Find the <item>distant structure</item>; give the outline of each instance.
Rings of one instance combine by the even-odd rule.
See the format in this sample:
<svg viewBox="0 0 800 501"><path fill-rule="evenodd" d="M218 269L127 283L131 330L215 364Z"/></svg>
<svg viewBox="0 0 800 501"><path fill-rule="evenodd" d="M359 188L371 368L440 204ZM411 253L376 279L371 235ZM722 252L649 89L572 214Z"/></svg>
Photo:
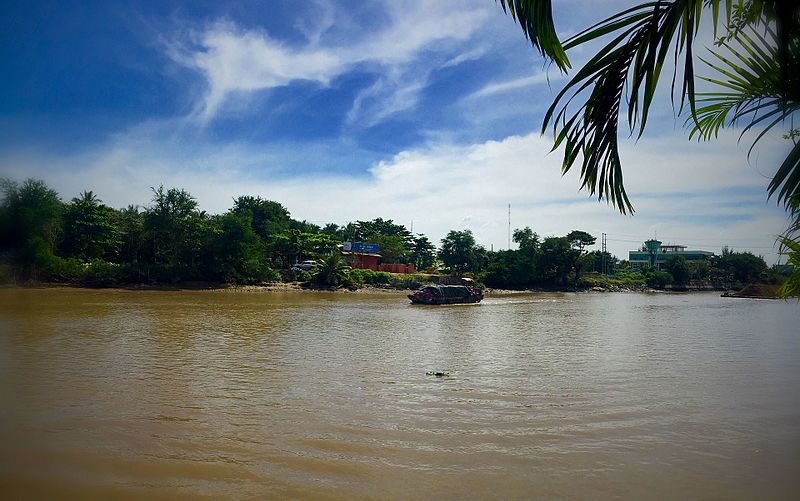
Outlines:
<svg viewBox="0 0 800 501"><path fill-rule="evenodd" d="M643 249L629 251L629 258L630 268L633 270L641 269L643 265L649 265L659 271L662 265L666 262L669 257L677 255L682 256L686 261L693 262L706 261L715 255L713 252L702 250L686 250L688 247L681 245L664 245L658 240L652 239L644 242Z"/></svg>
<svg viewBox="0 0 800 501"><path fill-rule="evenodd" d="M362 269L367 269L375 271L385 271L390 273L407 274L417 273L414 264L392 263L382 263L383 257L380 253L380 248L379 244L359 242L345 242L340 248L341 255L344 256L353 268Z"/></svg>
<svg viewBox="0 0 800 501"><path fill-rule="evenodd" d="M374 271L378 271L381 263L382 257L380 253L380 246L377 244L358 242L346 242L341 246L340 251L343 256L347 258L353 268L365 269L369 269Z"/></svg>

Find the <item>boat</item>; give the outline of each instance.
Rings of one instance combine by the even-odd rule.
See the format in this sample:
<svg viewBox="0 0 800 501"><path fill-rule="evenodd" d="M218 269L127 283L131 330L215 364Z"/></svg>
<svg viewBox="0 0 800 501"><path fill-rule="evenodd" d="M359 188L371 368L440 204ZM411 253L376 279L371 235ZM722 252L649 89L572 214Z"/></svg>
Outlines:
<svg viewBox="0 0 800 501"><path fill-rule="evenodd" d="M408 296L412 304L425 304L432 305L479 303L484 297L482 289L476 287L465 285L426 285Z"/></svg>

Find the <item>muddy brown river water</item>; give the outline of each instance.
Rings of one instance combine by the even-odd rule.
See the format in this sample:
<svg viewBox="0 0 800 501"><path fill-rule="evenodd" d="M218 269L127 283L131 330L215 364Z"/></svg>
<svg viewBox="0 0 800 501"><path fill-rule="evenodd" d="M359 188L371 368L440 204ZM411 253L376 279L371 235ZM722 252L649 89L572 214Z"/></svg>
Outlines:
<svg viewBox="0 0 800 501"><path fill-rule="evenodd" d="M403 295L293 292L129 291L62 289L0 290L0 498L97 498L440 499L622 498L629 499L796 499L800 492L800 304L793 302L719 298L716 294L532 294L489 297L479 305L440 307L411 306ZM444 378L425 374L430 371L448 372Z"/></svg>

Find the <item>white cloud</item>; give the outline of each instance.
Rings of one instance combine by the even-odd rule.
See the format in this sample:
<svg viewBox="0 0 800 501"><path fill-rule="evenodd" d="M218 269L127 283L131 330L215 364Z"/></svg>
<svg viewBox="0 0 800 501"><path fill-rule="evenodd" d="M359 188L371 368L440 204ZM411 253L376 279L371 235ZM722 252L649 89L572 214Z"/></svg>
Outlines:
<svg viewBox="0 0 800 501"><path fill-rule="evenodd" d="M22 153L0 157L0 170L18 179L28 176L42 177L68 199L85 189L91 189L110 205L147 204L150 197L149 187L163 184L187 189L198 199L201 208L217 214L231 207L233 196L255 194L284 204L295 217L321 224L385 217L410 226L437 242L451 229L471 228L481 244L498 249L507 247L508 203L512 205L512 229L528 226L543 235L563 235L574 229L583 229L597 236L608 232L611 252L623 258L642 241L656 234L663 240L718 251L722 244L755 251L774 263L773 239L785 225L784 212L764 200L766 181L758 169L745 163L732 134L709 144L688 143L682 135L623 146L627 187L638 212L633 216L622 216L614 209L579 192L576 172L561 176L559 153L549 154L550 141L537 135L517 136L471 145L441 143L402 152L375 164L365 176L321 174L286 177L286 172L264 170L265 166L280 165L292 154L243 144L197 146L141 133L122 137L90 154L70 156Z"/></svg>
<svg viewBox="0 0 800 501"><path fill-rule="evenodd" d="M196 104L193 116L203 122L209 121L219 113L230 96L237 93L250 93L284 86L296 81L305 80L327 85L331 79L351 70L356 65L366 64L379 73L386 73L393 86L384 85L382 89L395 89L392 105L370 113L372 121L415 105L417 88L425 82L417 77L408 82L398 81L397 76L408 74L399 68L414 61L420 51L434 46L437 51L453 51L446 41L465 41L480 27L491 6L467 5L455 9L439 1L419 0L414 2L394 2L384 5L389 21L386 26L372 33L361 27L365 34L347 45L333 45L321 46L320 41L332 26L337 15L330 4L325 3L319 23L313 26L300 25L299 29L307 36L307 43L295 47L272 38L268 33L256 30L245 30L230 21L218 21L200 33L192 33L187 40L175 41L168 46L168 55L177 63L201 71L207 82L207 88ZM362 111L367 107L363 104L352 109Z"/></svg>
<svg viewBox="0 0 800 501"><path fill-rule="evenodd" d="M334 5L330 1L312 0L314 16L303 16L299 17L295 24L296 28L303 33L308 41L309 46L318 46L323 35L334 26L336 17Z"/></svg>
<svg viewBox="0 0 800 501"><path fill-rule="evenodd" d="M551 75L544 71L540 71L535 74L530 76L512 79L500 82L493 82L474 92L464 99L475 99L513 91L552 81L557 81L565 78L559 73L555 73Z"/></svg>
<svg viewBox="0 0 800 501"><path fill-rule="evenodd" d="M333 52L321 49L296 49L288 47L265 34L253 31L240 31L233 23L219 22L203 33L199 41L204 50L193 52L187 52L175 46L170 52L175 60L187 66L195 68L202 72L208 81L208 87L201 101L197 104L194 114L203 121L211 119L220 109L228 95L238 92L250 92L282 86L296 80L310 80L325 84L340 71L342 61Z"/></svg>
<svg viewBox="0 0 800 501"><path fill-rule="evenodd" d="M459 54L443 63L440 68L445 68L457 66L465 62L479 59L485 55L488 51L486 47L482 46L477 48L466 51Z"/></svg>
<svg viewBox="0 0 800 501"><path fill-rule="evenodd" d="M391 72L376 81L369 87L358 93L346 117L346 123L351 124L357 124L361 127L371 127L392 116L415 107L421 93L427 82L427 74L409 76L405 73Z"/></svg>

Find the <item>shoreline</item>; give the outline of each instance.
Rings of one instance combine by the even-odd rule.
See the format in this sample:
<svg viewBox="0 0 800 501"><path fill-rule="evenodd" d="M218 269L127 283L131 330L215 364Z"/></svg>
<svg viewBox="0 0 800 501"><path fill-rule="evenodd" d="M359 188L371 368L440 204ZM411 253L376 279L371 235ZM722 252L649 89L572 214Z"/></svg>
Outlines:
<svg viewBox="0 0 800 501"><path fill-rule="evenodd" d="M417 289L400 289L370 285L363 285L357 288L340 287L336 288L324 287L315 287L299 282L275 283L252 285L240 285L198 282L187 282L170 285L164 284L143 284L117 285L109 287L95 287L78 284L60 283L8 284L2 288L35 289L74 289L120 291L134 292L138 291L171 292L244 293L271 292L304 293L328 293L405 295ZM483 290L487 296L499 296L552 293L655 293L682 294L700 292L718 292L722 290L705 288L691 289L654 289L643 286L618 286L607 288L594 286L581 288L567 287L541 287L526 289L500 289L487 287Z"/></svg>

